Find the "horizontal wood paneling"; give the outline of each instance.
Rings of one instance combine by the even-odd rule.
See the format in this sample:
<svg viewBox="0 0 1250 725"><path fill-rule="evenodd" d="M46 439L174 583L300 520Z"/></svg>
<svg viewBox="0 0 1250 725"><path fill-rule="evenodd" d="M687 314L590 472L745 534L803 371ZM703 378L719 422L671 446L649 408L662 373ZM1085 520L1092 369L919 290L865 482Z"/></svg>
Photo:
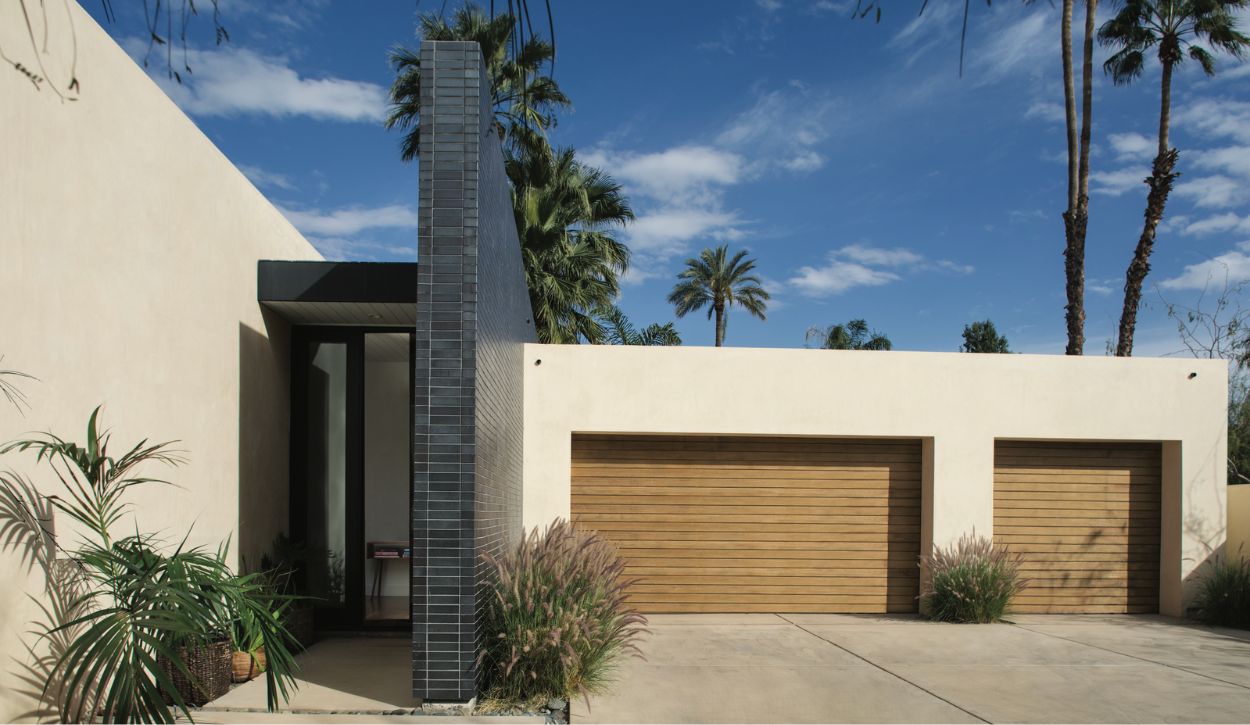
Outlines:
<svg viewBox="0 0 1250 725"><path fill-rule="evenodd" d="M916 611L920 520L920 446L919 441L734 437L614 436L577 435L572 448L572 516L578 527L597 530L616 543L627 562L626 575L638 581L630 590L631 602L645 612L883 612Z"/></svg>
<svg viewBox="0 0 1250 725"><path fill-rule="evenodd" d="M1030 581L1028 588L1013 600L1014 612L1091 613L1158 612L1161 451L1159 444L1096 444L1000 442L996 444L994 494L994 538L1025 558L1021 574Z"/></svg>

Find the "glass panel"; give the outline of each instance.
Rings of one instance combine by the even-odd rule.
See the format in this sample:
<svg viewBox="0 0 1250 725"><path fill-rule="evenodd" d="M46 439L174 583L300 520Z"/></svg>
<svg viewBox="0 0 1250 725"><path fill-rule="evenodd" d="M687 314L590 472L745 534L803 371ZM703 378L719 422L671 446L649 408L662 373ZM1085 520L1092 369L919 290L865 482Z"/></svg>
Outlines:
<svg viewBox="0 0 1250 725"><path fill-rule="evenodd" d="M308 581L309 595L321 600L321 607L342 607L346 604L345 587L346 501L347 476L346 457L347 375L347 343L313 341L310 345L307 393L307 496Z"/></svg>
<svg viewBox="0 0 1250 725"><path fill-rule="evenodd" d="M409 333L366 333L364 347L364 512L363 543L367 558L363 573L363 587L366 592L365 619L371 621L406 620L409 616L409 563L405 558L409 548L411 416Z"/></svg>

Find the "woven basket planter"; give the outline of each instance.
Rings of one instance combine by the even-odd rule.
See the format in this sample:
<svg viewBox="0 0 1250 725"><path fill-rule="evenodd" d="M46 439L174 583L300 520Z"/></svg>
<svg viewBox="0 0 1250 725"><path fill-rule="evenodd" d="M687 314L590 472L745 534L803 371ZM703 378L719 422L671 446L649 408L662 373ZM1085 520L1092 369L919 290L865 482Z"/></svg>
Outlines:
<svg viewBox="0 0 1250 725"><path fill-rule="evenodd" d="M310 605L302 602L294 606L287 608L283 613L283 623L287 630L298 644L300 649L306 649L313 644L315 636L314 608Z"/></svg>
<svg viewBox="0 0 1250 725"><path fill-rule="evenodd" d="M253 654L235 649L232 654L232 668L233 682L240 683L249 681L260 675L266 668L266 660L265 651L263 646Z"/></svg>
<svg viewBox="0 0 1250 725"><path fill-rule="evenodd" d="M165 658L158 656L158 663L170 679L178 693L188 706L201 706L226 694L229 690L232 678L232 648L228 639L213 643L179 648L179 653L190 674L190 678Z"/></svg>

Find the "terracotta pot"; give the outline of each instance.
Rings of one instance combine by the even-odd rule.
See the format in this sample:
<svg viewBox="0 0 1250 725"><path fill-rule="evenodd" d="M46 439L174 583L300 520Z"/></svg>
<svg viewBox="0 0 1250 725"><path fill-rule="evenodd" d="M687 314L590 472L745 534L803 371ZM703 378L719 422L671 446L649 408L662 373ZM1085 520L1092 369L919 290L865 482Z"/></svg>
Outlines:
<svg viewBox="0 0 1250 725"><path fill-rule="evenodd" d="M250 681L261 674L266 667L266 658L263 646L253 654L237 650L233 651L231 662L233 682L238 683Z"/></svg>

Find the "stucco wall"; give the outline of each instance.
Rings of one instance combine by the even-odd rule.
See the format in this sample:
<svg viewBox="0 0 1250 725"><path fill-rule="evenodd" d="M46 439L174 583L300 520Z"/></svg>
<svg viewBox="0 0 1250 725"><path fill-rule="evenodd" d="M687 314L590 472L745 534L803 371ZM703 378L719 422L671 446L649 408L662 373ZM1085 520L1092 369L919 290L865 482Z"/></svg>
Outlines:
<svg viewBox="0 0 1250 725"><path fill-rule="evenodd" d="M364 385L364 541L406 541L409 537L410 440L408 418L411 412L410 377L410 363L366 359ZM381 582L382 596L407 598L410 584L409 572L400 565L369 559L363 568L365 592L372 592L373 578L378 567L384 567Z"/></svg>
<svg viewBox="0 0 1250 725"><path fill-rule="evenodd" d="M285 323L261 311L256 301L256 263L259 258L318 259L317 253L88 15L72 3L81 91L77 101L61 101L47 88L41 91L7 65L0 69L0 347L4 365L40 378L22 383L31 407L21 416L0 400L0 441L30 430L48 430L82 441L89 412L99 403L117 446L145 438L178 440L190 463L168 474L180 487L137 492L133 498L144 528L179 538L191 528L191 543L216 545L229 536L252 564L286 520L288 395ZM42 593L42 575L23 566L8 550L0 560L0 722L29 713L31 686L20 681L27 658L20 643L39 615L27 596ZM17 3L0 3L0 44L11 59L38 68ZM62 9L49 6L47 76L63 83L72 48ZM0 463L26 473L50 490L53 481L27 457L11 454Z"/></svg>
<svg viewBox="0 0 1250 725"><path fill-rule="evenodd" d="M1231 556L1239 556L1246 559L1250 559L1250 485L1243 484L1228 487L1228 535L1226 547L1226 552Z"/></svg>
<svg viewBox="0 0 1250 725"><path fill-rule="evenodd" d="M995 438L1165 441L1161 606L1165 613L1182 614L1182 593L1192 572L1225 542L1225 433L1226 369L1222 361L899 352L526 345L524 523L528 529L570 514L570 435L581 432L914 437L924 439L925 458L922 545L945 544L972 530L990 536L993 522L993 454Z"/></svg>

